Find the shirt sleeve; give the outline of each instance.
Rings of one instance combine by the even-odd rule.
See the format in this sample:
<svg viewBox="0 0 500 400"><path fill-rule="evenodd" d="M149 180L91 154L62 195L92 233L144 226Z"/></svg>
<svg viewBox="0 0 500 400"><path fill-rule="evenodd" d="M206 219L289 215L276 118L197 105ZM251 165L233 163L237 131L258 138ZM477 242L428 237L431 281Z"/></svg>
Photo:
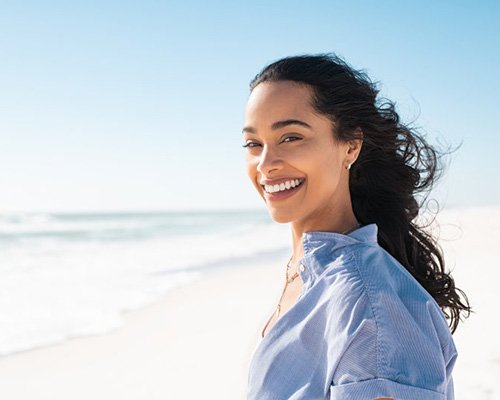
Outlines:
<svg viewBox="0 0 500 400"><path fill-rule="evenodd" d="M339 385L332 385L330 388L330 400L372 400L384 397L400 400L447 400L444 394L421 388L398 383L391 380L379 378L369 380L350 383Z"/></svg>
<svg viewBox="0 0 500 400"><path fill-rule="evenodd" d="M456 356L456 351L449 337L443 329L443 318L437 305L431 299L426 301L419 300L412 303L410 308L396 296L390 293L380 293L385 298L372 300L364 287L358 296L345 297L344 310L349 310L349 315L340 322L341 328L334 334L342 336L342 341L336 343L341 346L340 355L334 367L330 389L330 400L371 400L381 397L386 397L402 400L452 400L454 395L446 392L452 391L451 372Z"/></svg>

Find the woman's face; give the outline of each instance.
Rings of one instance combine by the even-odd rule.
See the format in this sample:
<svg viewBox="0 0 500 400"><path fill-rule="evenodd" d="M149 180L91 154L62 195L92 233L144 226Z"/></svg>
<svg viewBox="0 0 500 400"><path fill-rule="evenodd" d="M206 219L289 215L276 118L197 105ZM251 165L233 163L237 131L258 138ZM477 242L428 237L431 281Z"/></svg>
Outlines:
<svg viewBox="0 0 500 400"><path fill-rule="evenodd" d="M347 143L341 143L334 140L331 121L326 117L315 112L311 104L312 91L310 87L289 81L263 82L254 88L247 103L243 133L243 138L246 145L246 165L247 173L257 191L264 200L272 218L278 222L289 222L300 221L309 225L321 225L321 221L333 212L342 212L347 205L351 207L348 185L348 175L347 164L355 159Z"/></svg>

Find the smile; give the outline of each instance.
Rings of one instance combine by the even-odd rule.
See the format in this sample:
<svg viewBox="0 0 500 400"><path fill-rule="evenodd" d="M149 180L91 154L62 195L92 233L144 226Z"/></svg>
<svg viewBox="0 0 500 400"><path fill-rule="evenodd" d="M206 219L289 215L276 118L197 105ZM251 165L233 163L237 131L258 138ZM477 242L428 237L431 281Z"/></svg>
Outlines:
<svg viewBox="0 0 500 400"><path fill-rule="evenodd" d="M304 179L295 179L291 180L288 180L279 184L271 185L261 185L267 193L274 193L281 192L293 189L301 185L304 181Z"/></svg>

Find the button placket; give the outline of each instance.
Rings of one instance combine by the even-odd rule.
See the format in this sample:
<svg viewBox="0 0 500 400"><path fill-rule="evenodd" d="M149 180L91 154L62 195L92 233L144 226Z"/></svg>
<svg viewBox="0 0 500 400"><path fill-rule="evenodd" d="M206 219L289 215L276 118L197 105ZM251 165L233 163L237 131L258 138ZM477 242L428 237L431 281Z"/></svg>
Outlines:
<svg viewBox="0 0 500 400"><path fill-rule="evenodd" d="M309 278L308 270L306 266L301 262L300 262L298 267L298 271L304 284L306 284Z"/></svg>
<svg viewBox="0 0 500 400"><path fill-rule="evenodd" d="M299 274L300 274L303 285L301 292L298 298L299 299L301 299L306 293L308 289L309 284L310 284L309 280L310 276L307 272L307 267L301 262L300 261L298 268Z"/></svg>

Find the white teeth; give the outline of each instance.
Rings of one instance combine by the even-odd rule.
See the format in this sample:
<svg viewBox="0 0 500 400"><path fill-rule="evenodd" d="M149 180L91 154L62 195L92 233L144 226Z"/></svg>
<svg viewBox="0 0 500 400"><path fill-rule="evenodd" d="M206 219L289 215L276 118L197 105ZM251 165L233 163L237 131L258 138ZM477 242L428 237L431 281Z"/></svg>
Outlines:
<svg viewBox="0 0 500 400"><path fill-rule="evenodd" d="M288 190L297 186L302 182L298 179L287 181L280 183L282 184L270 185L264 185L265 191L269 193L274 193L280 191Z"/></svg>

